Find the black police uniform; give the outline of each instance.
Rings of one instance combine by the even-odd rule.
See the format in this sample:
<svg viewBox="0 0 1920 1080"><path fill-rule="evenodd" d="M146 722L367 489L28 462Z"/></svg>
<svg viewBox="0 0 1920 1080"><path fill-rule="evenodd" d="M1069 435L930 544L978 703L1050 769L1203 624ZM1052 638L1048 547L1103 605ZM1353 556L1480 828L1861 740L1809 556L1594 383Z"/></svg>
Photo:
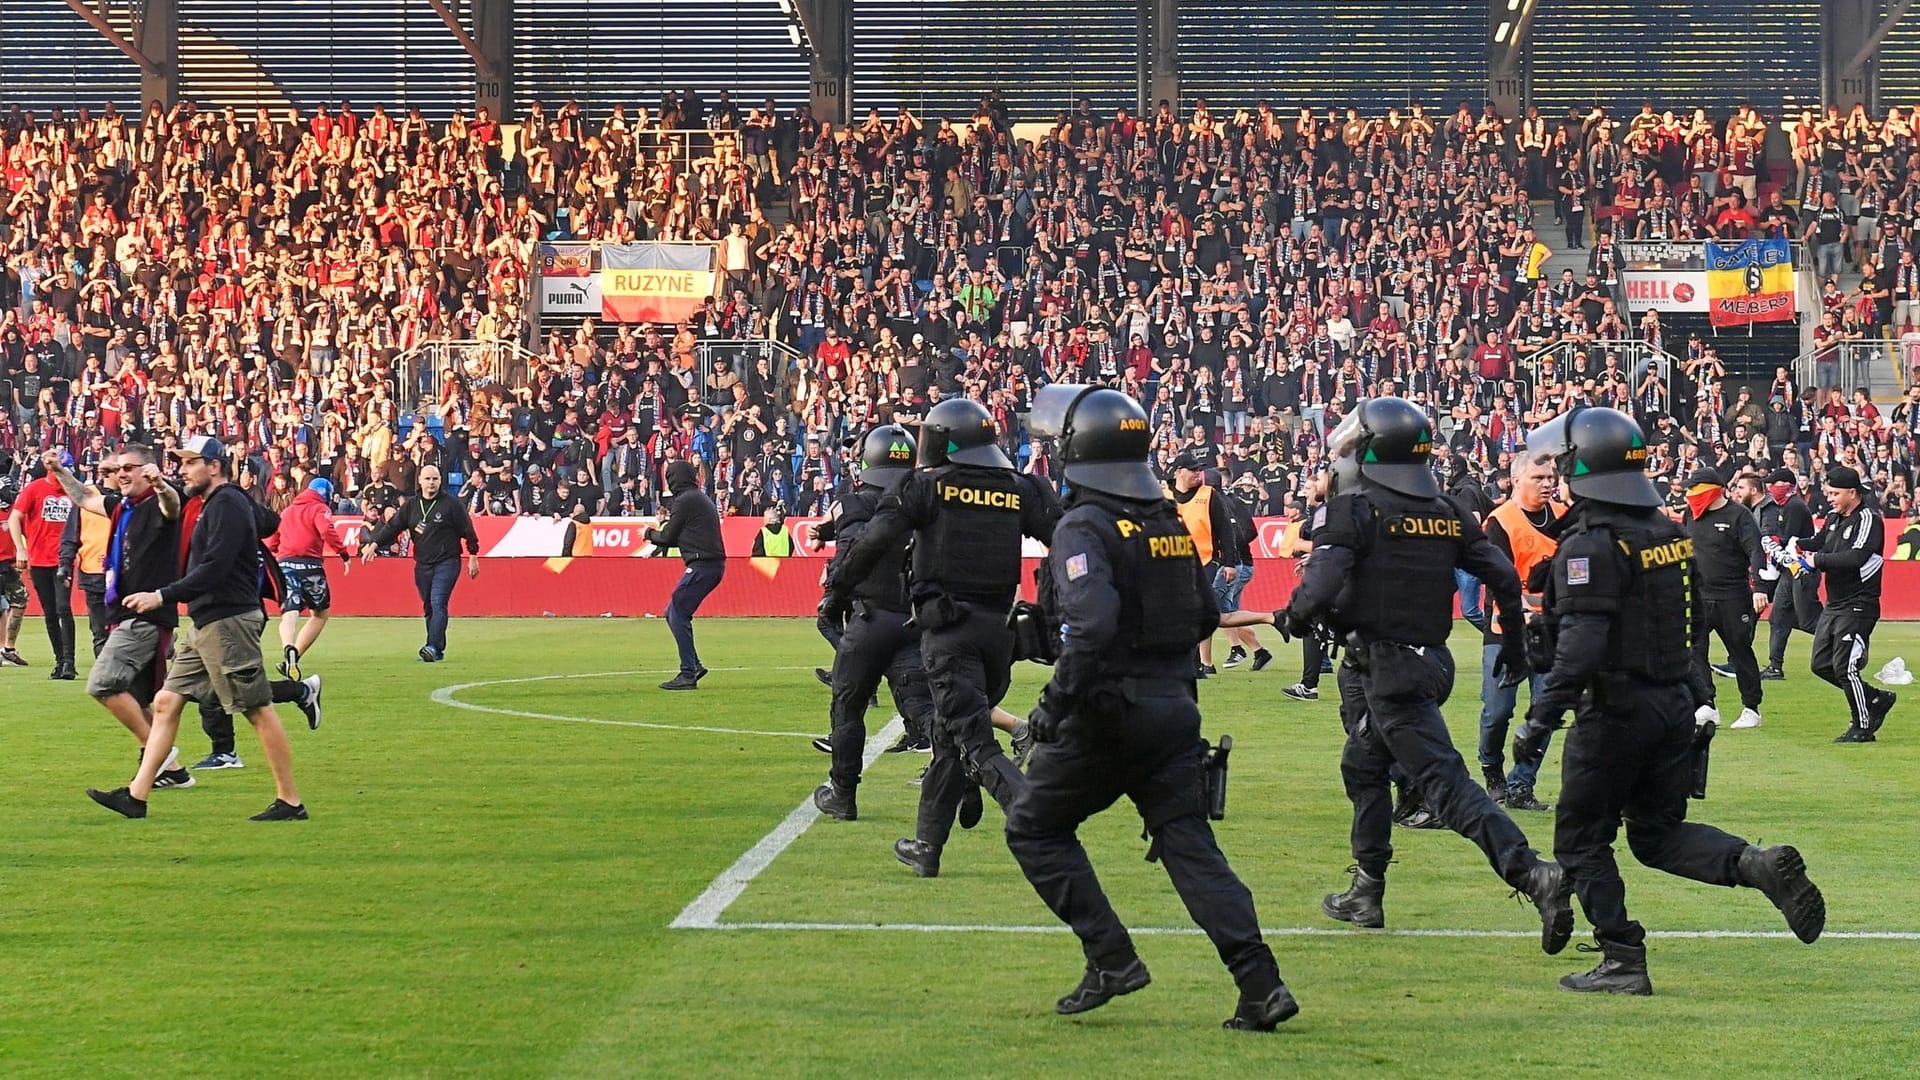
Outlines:
<svg viewBox="0 0 1920 1080"><path fill-rule="evenodd" d="M1869 655L1871 634L1879 621L1885 525L1879 512L1862 503L1851 514L1833 516L1806 547L1812 551L1813 568L1825 578L1826 603L1815 632L1811 666L1813 673L1844 691L1850 708L1850 727L1840 739L1850 742L1873 741L1895 699L1893 692L1867 687L1861 674Z"/></svg>
<svg viewBox="0 0 1920 1080"><path fill-rule="evenodd" d="M1038 395L1032 422L1037 433L1062 437L1066 477L1074 492L1050 546L1051 590L1043 583L1042 604L1061 622L1059 656L1030 724L1036 737L1025 786L1007 816L1007 844L1038 895L1081 938L1088 972L1079 989L1059 1003L1061 1013L1082 1012L1147 984L1147 972L1104 892L1076 832L1081 823L1125 796L1133 803L1153 839L1149 857L1159 860L1196 923L1205 931L1239 987L1241 1004L1228 1028L1268 1031L1298 1010L1262 937L1251 893L1225 860L1209 825L1195 675L1197 645L1217 629L1220 612L1193 540L1172 503L1163 498L1145 461L1151 435L1139 404L1112 390L1054 385Z"/></svg>
<svg viewBox="0 0 1920 1080"><path fill-rule="evenodd" d="M1760 666L1753 649L1758 616L1753 607L1753 594L1763 591L1760 574L1768 565L1756 517L1744 506L1728 498L1720 507L1704 512L1693 520L1687 531L1693 542L1701 602L1696 611L1691 634L1692 667L1699 705L1713 705L1717 696L1709 663L1710 635L1720 637L1735 672L1743 708L1759 711L1762 701Z"/></svg>
<svg viewBox="0 0 1920 1080"><path fill-rule="evenodd" d="M1781 672L1790 635L1796 629L1810 634L1815 631L1822 608L1818 575L1790 573L1776 569L1773 575L1773 601L1769 617L1768 677ZM1799 495L1790 493L1784 503L1776 503L1770 496L1763 501L1758 514L1763 543L1771 556L1783 553L1790 540L1800 540L1803 547L1817 532L1810 510Z"/></svg>
<svg viewBox="0 0 1920 1080"><path fill-rule="evenodd" d="M1543 625L1551 629L1551 663L1513 744L1516 759L1558 727L1569 709L1577 721L1563 744L1561 795L1557 804L1555 852L1606 956L1592 972L1561 979L1567 990L1648 993L1643 928L1629 918L1612 844L1624 821L1629 847L1642 865L1724 887L1745 884L1764 889L1804 940L1813 940L1824 921L1824 905L1793 848L1759 849L1711 825L1686 821L1687 797L1694 784L1695 701L1683 655L1690 635L1690 606L1697 597L1693 571L1694 542L1659 509L1660 497L1644 473L1644 439L1631 419L1610 409L1580 409L1534 433L1528 452L1553 453L1564 477L1581 464L1588 468L1568 480L1576 504L1565 518L1548 582ZM1587 482L1605 482L1609 502L1581 489Z"/></svg>
<svg viewBox="0 0 1920 1080"><path fill-rule="evenodd" d="M1521 591L1513 566L1492 546L1473 517L1447 498L1409 496L1377 486L1362 493L1341 492L1328 501L1326 521L1315 529L1314 552L1289 607L1290 616L1309 619L1324 616L1350 643L1336 678L1342 699L1342 721L1349 734L1341 759L1342 776L1353 807L1352 850L1360 871L1380 879L1393 855L1391 773L1397 761L1447 827L1476 842L1501 878L1519 889L1543 866L1521 830L1471 778L1439 711L1452 689L1456 668L1446 644L1452 625L1455 567L1471 572L1491 590L1503 618L1519 621ZM1520 640L1520 626L1505 628L1511 642Z"/></svg>
<svg viewBox="0 0 1920 1080"><path fill-rule="evenodd" d="M1236 980L1244 1000L1262 1001L1281 985L1273 954L1262 938L1251 893L1229 866L1208 824L1201 783L1203 748L1195 690L1195 647L1218 625L1218 608L1186 529L1170 504L1133 502L1081 491L1055 531L1050 557L1063 629L1061 650L1045 701L1063 719L1057 741L1038 743L1029 762L1026 787L1007 816L1007 845L1041 898L1080 938L1089 966L1119 972L1138 961L1131 938L1107 899L1075 830L1124 795L1133 802L1172 883Z"/></svg>
<svg viewBox="0 0 1920 1080"><path fill-rule="evenodd" d="M1022 534L1048 543L1060 513L1058 498L1041 480L1009 468L951 463L909 473L896 493L883 498L861 541L843 555L829 580L829 593L847 594L912 533L910 600L934 703L933 760L923 781L915 839L938 850L948 840L960 802L972 785L984 786L1005 809L1025 780L994 738L990 711L1004 696L1010 683L1014 639L1006 621L1020 583Z"/></svg>
<svg viewBox="0 0 1920 1080"><path fill-rule="evenodd" d="M852 611L839 630L832 676L832 763L829 779L839 792L851 793L859 781L867 729L864 717L882 677L888 682L894 702L912 739L929 737L934 709L920 646L921 630L910 624L910 607L906 585L907 544L901 541L852 586ZM840 545L828 572L861 540L884 495L882 488L863 484L833 505L831 537Z"/></svg>

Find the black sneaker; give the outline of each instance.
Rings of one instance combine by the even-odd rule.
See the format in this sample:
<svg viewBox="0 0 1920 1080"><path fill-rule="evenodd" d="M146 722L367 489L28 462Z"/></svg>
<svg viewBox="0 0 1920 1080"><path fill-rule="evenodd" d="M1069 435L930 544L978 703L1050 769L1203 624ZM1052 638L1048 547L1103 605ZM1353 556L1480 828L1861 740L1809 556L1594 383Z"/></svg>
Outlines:
<svg viewBox="0 0 1920 1080"><path fill-rule="evenodd" d="M939 874L940 847L914 838L901 838L894 846L894 852L898 861L914 870L916 875L923 878L936 878Z"/></svg>
<svg viewBox="0 0 1920 1080"><path fill-rule="evenodd" d="M309 814L304 805L291 805L277 798L270 806L259 814L249 817L250 821L275 821L308 820Z"/></svg>
<svg viewBox="0 0 1920 1080"><path fill-rule="evenodd" d="M853 821L857 819L857 806L853 790L842 790L830 781L816 788L813 794L813 804L822 814L844 821Z"/></svg>
<svg viewBox="0 0 1920 1080"><path fill-rule="evenodd" d="M296 700L295 704L307 720L310 730L317 730L322 721L322 708L321 697L322 693L321 676L316 674L301 680L305 690L303 697Z"/></svg>
<svg viewBox="0 0 1920 1080"><path fill-rule="evenodd" d="M1223 1022L1222 1028L1229 1030L1263 1032L1272 1032L1281 1023L1295 1015L1301 1010L1286 986L1282 984L1260 1001L1241 998L1234 1016Z"/></svg>
<svg viewBox="0 0 1920 1080"><path fill-rule="evenodd" d="M76 672L67 662L59 661L50 673L48 677L50 681L73 681L76 677Z"/></svg>
<svg viewBox="0 0 1920 1080"><path fill-rule="evenodd" d="M829 754L832 752L831 735L815 737L811 742L811 746L820 752Z"/></svg>
<svg viewBox="0 0 1920 1080"><path fill-rule="evenodd" d="M1396 823L1403 827L1416 830L1438 830L1447 828L1436 812L1423 805L1415 808Z"/></svg>
<svg viewBox="0 0 1920 1080"><path fill-rule="evenodd" d="M1116 997L1132 993L1149 985L1151 977L1143 962L1137 956L1118 969L1102 969L1090 962L1079 984L1070 994L1057 1000L1056 1011L1062 1015L1072 1015L1096 1009Z"/></svg>
<svg viewBox="0 0 1920 1080"><path fill-rule="evenodd" d="M711 673L704 665L697 663L692 677L696 683Z"/></svg>
<svg viewBox="0 0 1920 1080"><path fill-rule="evenodd" d="M1246 650L1241 646L1236 645L1231 648L1223 666L1229 669L1235 668L1246 661L1247 657Z"/></svg>
<svg viewBox="0 0 1920 1080"><path fill-rule="evenodd" d="M157 775L153 787L157 789L185 789L195 786L197 781L186 768L175 768L170 770L163 771Z"/></svg>
<svg viewBox="0 0 1920 1080"><path fill-rule="evenodd" d="M903 733L895 743L883 752L890 754L895 754L911 752L930 752L932 748L931 740L924 736L917 736L910 733Z"/></svg>
<svg viewBox="0 0 1920 1080"><path fill-rule="evenodd" d="M1251 670L1257 672L1262 670L1271 663L1273 656L1269 650L1261 648L1254 651Z"/></svg>
<svg viewBox="0 0 1920 1080"><path fill-rule="evenodd" d="M1872 743L1877 741L1876 737L1872 731L1867 728L1852 725L1843 733L1832 741L1837 744Z"/></svg>
<svg viewBox="0 0 1920 1080"><path fill-rule="evenodd" d="M1891 691L1877 691L1869 701L1869 722L1867 728L1869 734L1877 734L1897 700L1897 694Z"/></svg>
<svg viewBox="0 0 1920 1080"><path fill-rule="evenodd" d="M1283 689L1282 694L1292 699L1302 701L1316 701L1320 698L1318 688L1308 686L1303 683L1296 683Z"/></svg>
<svg viewBox="0 0 1920 1080"><path fill-rule="evenodd" d="M97 803L128 818L138 819L146 817L148 805L147 801L132 797L128 788L120 787L108 792L103 792L89 787L86 791L87 795Z"/></svg>
<svg viewBox="0 0 1920 1080"><path fill-rule="evenodd" d="M682 673L670 680L659 684L660 689L670 691L687 691L698 690L698 676L691 673Z"/></svg>
<svg viewBox="0 0 1920 1080"><path fill-rule="evenodd" d="M1808 879L1803 858L1794 847L1788 846L1761 848L1749 845L1740 855L1736 870L1742 884L1762 891L1783 914L1796 937L1804 943L1812 944L1823 932L1826 915L1824 899L1818 887Z"/></svg>
<svg viewBox="0 0 1920 1080"><path fill-rule="evenodd" d="M1714 664L1710 665L1713 672L1718 677L1731 679L1737 677L1737 670L1731 663L1726 664Z"/></svg>
<svg viewBox="0 0 1920 1080"><path fill-rule="evenodd" d="M1784 680L1784 672L1779 666L1767 666L1760 671L1759 675L1762 681L1767 681Z"/></svg>
<svg viewBox="0 0 1920 1080"><path fill-rule="evenodd" d="M1553 809L1552 805L1542 803L1536 798L1532 789L1524 787L1512 787L1508 791L1504 805L1511 810L1538 812L1547 812Z"/></svg>
<svg viewBox="0 0 1920 1080"><path fill-rule="evenodd" d="M1209 677L1209 667L1205 665L1198 665L1194 676L1196 680L1203 680Z"/></svg>
<svg viewBox="0 0 1920 1080"><path fill-rule="evenodd" d="M962 794L957 813L957 822L962 829L970 830L977 826L982 818L984 806L979 785L968 784Z"/></svg>
<svg viewBox="0 0 1920 1080"><path fill-rule="evenodd" d="M437 662L440 658L439 654L435 651L431 645L423 645L420 649L417 654L420 660L424 662L431 663Z"/></svg>
<svg viewBox="0 0 1920 1080"><path fill-rule="evenodd" d="M1202 677L1209 677L1218 675L1218 668L1210 664L1204 665L1200 668L1200 673Z"/></svg>
<svg viewBox="0 0 1920 1080"><path fill-rule="evenodd" d="M821 668L815 668L814 673L817 680L824 686L831 688L833 684L832 675L827 669Z"/></svg>

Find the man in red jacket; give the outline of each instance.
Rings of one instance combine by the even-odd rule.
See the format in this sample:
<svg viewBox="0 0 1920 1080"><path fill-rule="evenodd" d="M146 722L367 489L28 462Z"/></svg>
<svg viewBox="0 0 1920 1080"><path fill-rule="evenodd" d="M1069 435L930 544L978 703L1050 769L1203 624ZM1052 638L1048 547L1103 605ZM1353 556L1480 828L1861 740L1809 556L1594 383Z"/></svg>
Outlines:
<svg viewBox="0 0 1920 1080"><path fill-rule="evenodd" d="M343 573L350 571L350 556L340 543L330 511L331 481L315 477L283 512L278 530L268 542L281 566L287 585L280 630L284 658L277 668L284 677L297 682L302 679L299 662L320 635L330 615L330 592L323 560L329 552L343 559ZM312 614L304 626L300 623L302 611Z"/></svg>
<svg viewBox="0 0 1920 1080"><path fill-rule="evenodd" d="M43 467L35 467L36 478L26 485L14 503L6 522L15 549L14 562L16 570L28 576L39 600L54 656L53 680L75 680L74 629L71 602L71 584L58 578L60 537L75 506L54 478L46 476ZM70 464L70 457L65 457L61 464Z"/></svg>

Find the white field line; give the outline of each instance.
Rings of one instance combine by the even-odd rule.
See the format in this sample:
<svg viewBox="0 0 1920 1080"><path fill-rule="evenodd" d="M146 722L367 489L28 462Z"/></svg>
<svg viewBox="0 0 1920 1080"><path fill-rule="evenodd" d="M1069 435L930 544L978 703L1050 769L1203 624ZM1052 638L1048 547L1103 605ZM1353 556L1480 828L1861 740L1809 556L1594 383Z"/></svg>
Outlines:
<svg viewBox="0 0 1920 1080"><path fill-rule="evenodd" d="M432 692L430 700L443 706L483 713L554 721L657 730L793 738L815 738L814 732L770 731L695 725L682 725L583 717L481 705L458 700L455 694L472 688L560 680L677 674L677 668L544 675L527 677L475 681L442 687ZM796 665L777 667L740 667L709 669L714 672L743 671L781 671L812 670L805 666Z"/></svg>
<svg viewBox="0 0 1920 1080"><path fill-rule="evenodd" d="M718 918L776 858L803 835L821 814L814 806L810 792L781 822L718 877L669 924L676 929L729 929ZM870 768L884 750L894 742L905 729L902 720L896 716L876 734L869 736L863 755L863 770Z"/></svg>
<svg viewBox="0 0 1920 1080"><path fill-rule="evenodd" d="M872 923L773 921L714 922L702 929L827 932L864 932L1054 934L1071 932L1065 925L1035 926L972 924ZM1465 938L1538 939L1539 930L1508 930L1429 928L1362 930L1332 927L1263 927L1262 934L1273 937L1321 937L1386 936L1425 938ZM1696 930L1663 931L1651 930L1647 936L1662 939L1759 940L1795 939L1788 931ZM1869 940L1920 941L1920 932L1890 931L1828 931L1819 940ZM1200 936L1203 932L1196 927L1127 927L1131 934L1153 936ZM672 925L684 928L678 920Z"/></svg>

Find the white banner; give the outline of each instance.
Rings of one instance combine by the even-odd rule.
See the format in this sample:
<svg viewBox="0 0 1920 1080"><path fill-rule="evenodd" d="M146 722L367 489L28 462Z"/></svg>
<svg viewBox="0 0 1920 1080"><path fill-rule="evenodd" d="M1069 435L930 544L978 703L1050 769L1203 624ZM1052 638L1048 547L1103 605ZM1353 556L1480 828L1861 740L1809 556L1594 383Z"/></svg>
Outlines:
<svg viewBox="0 0 1920 1080"><path fill-rule="evenodd" d="M601 276L598 271L585 276L542 276L540 280L540 313L545 314L567 314L600 317L602 309Z"/></svg>
<svg viewBox="0 0 1920 1080"><path fill-rule="evenodd" d="M1704 313L1708 310L1708 290L1706 270L1638 270L1622 268L1620 277L1629 312L1637 315L1651 309L1667 312L1683 312Z"/></svg>

